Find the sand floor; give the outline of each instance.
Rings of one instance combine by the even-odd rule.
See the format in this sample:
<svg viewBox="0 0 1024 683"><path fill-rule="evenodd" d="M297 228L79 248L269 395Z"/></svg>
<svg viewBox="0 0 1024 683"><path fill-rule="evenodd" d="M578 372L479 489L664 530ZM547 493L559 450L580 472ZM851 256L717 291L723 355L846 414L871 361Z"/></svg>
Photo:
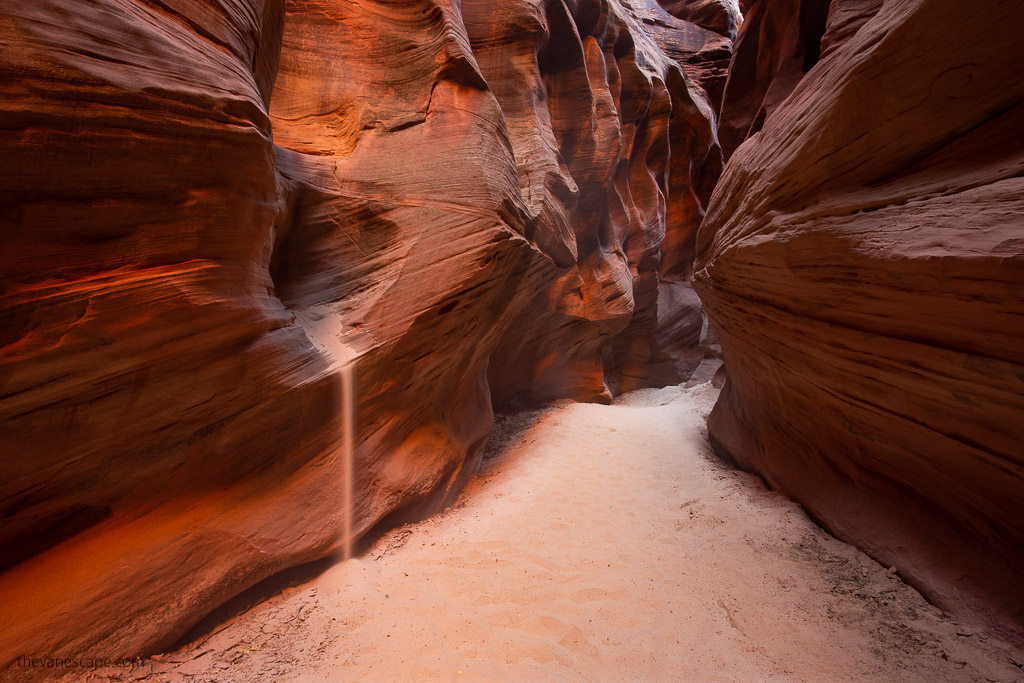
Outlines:
<svg viewBox="0 0 1024 683"><path fill-rule="evenodd" d="M609 406L563 403L542 411L499 418L481 471L453 508L426 521L389 532L360 558L333 567L258 604L186 648L157 658L135 680L256 681L496 680L515 681L971 681L1024 679L1022 653L942 614L885 568L820 530L795 503L765 489L757 478L715 461L707 442L705 420L718 391L707 385L636 392Z"/></svg>

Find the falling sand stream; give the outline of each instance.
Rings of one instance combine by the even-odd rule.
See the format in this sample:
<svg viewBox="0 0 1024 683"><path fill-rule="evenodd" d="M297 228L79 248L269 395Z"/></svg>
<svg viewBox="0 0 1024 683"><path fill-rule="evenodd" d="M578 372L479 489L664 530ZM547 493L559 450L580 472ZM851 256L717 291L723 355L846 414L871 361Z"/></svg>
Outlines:
<svg viewBox="0 0 1024 683"><path fill-rule="evenodd" d="M757 478L734 470L713 458L704 423L718 391L706 385L635 392L609 406L561 403L547 409L498 419L481 471L451 509L424 522L391 531L360 557L336 564L241 613L192 645L156 659L142 680L282 681L385 680L623 681L1008 681L1022 678L1021 653L944 615L887 569L823 532L791 500L765 489Z"/></svg>
<svg viewBox="0 0 1024 683"><path fill-rule="evenodd" d="M353 537L354 491L355 433L355 413L356 399L354 385L355 362L351 361L343 365L340 371L341 389L341 407L343 412L342 429L342 460L343 464L342 481L342 508L343 522L342 537L343 541L342 558L344 562L352 559Z"/></svg>
<svg viewBox="0 0 1024 683"><path fill-rule="evenodd" d="M342 318L329 304L303 311L295 311L296 318L314 345L332 365L337 374L338 384L338 403L341 411L337 441L340 460L340 485L341 528L339 532L342 544L340 554L343 561L351 560L354 544L355 467L356 447L356 413L357 401L355 377L358 354L353 347L345 343L347 328Z"/></svg>

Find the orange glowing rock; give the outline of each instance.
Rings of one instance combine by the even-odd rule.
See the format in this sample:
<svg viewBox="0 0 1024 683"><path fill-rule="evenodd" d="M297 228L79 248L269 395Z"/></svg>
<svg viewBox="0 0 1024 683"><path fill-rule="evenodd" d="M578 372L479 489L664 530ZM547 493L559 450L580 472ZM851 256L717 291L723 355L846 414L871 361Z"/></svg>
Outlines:
<svg viewBox="0 0 1024 683"><path fill-rule="evenodd" d="M3 204L0 375L1 548L9 566L0 576L0 672L17 656L56 649L131 656L167 647L215 605L281 569L328 555L375 526L429 513L453 498L474 469L492 422L492 402L531 404L564 397L606 401L610 391L684 379L700 360L701 314L688 282L695 232L720 160L704 95L642 30L631 8L618 0L557 3L465 1L461 3L294 0L181 3L37 1L5 5L0 23L0 136ZM354 353L354 416L339 371ZM354 460L350 477L342 456L351 441Z"/></svg>

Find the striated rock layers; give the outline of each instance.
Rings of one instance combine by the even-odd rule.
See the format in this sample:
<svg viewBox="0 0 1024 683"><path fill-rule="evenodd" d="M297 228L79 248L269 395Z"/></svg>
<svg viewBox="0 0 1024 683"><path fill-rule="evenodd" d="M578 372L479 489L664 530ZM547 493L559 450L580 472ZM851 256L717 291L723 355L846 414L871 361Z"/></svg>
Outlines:
<svg viewBox="0 0 1024 683"><path fill-rule="evenodd" d="M731 38L735 38L740 18L740 9L736 0L658 0L659 4L672 15L678 18Z"/></svg>
<svg viewBox="0 0 1024 683"><path fill-rule="evenodd" d="M600 401L619 389L683 380L700 360L701 306L689 284L696 229L721 163L705 93L646 34L632 7L617 0L417 1L267 0L2 1L0 63L0 473L0 671L18 656L138 655L167 647L215 605L280 569L327 555L340 545L345 410L356 408L355 534L436 509L452 496L472 470L491 425L492 405L532 404L563 397ZM341 374L355 374L357 406L341 396ZM697 30L685 22L663 30Z"/></svg>
<svg viewBox="0 0 1024 683"><path fill-rule="evenodd" d="M766 118L790 93L803 76L817 61L820 55L822 37L829 14L829 0L752 0L744 10L744 21L735 45L735 52L728 69L728 77L722 99L718 132L724 154L727 159L742 141L760 130ZM837 0L837 6L846 7L850 0Z"/></svg>
<svg viewBox="0 0 1024 683"><path fill-rule="evenodd" d="M700 362L701 305L690 284L696 228L722 163L711 125L712 115L703 91L692 85L676 62L667 59L630 13L613 3L547 4L546 14L537 16L534 3L503 3L498 11L488 2L470 0L461 5L466 28L481 69L503 110L526 210L524 235L551 257L540 262L541 296L532 283L526 289L523 309L491 358L488 375L496 406L518 408L567 396L604 402L617 392L686 379Z"/></svg>
<svg viewBox="0 0 1024 683"><path fill-rule="evenodd" d="M740 146L725 169L699 233L695 282L722 341L729 378L709 425L716 448L802 502L823 524L891 565L940 605L996 627L1019 642L1024 632L1024 516L1024 223L1024 80L1014 76L1024 55L1015 3L1003 0L966 6L953 0L888 0L884 3L832 3L821 58L765 118L760 132ZM742 35L737 42L736 64L749 62ZM742 30L750 29L763 2L752 7Z"/></svg>
<svg viewBox="0 0 1024 683"><path fill-rule="evenodd" d="M734 22L726 36L707 27L716 25L713 14L711 24L697 24L674 17L654 0L647 0L646 5L636 7L636 14L643 23L646 31L655 41L665 54L680 64L687 75L705 91L708 100L715 112L719 111L733 49L733 41L736 30ZM729 7L738 12L734 2L730 2Z"/></svg>

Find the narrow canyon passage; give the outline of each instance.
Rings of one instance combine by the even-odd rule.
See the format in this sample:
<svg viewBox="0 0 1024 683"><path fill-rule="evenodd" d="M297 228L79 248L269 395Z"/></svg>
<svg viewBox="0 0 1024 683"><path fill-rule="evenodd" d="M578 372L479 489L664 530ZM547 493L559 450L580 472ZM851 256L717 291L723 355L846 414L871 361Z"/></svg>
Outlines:
<svg viewBox="0 0 1024 683"><path fill-rule="evenodd" d="M293 586L215 629L200 641L147 663L141 680L255 681L260 680L708 680L842 680L959 681L1012 680L1021 676L1018 653L946 617L897 577L859 551L826 535L792 502L713 458L704 425L718 391L705 384L628 393L611 406L563 402L545 410L498 418L481 471L451 509L424 522L392 530L356 560L336 564L315 579Z"/></svg>
<svg viewBox="0 0 1024 683"><path fill-rule="evenodd" d="M0 683L66 680L161 681L563 680L1024 681L1024 86L1021 3L1010 0L261 0L0 0Z"/></svg>

